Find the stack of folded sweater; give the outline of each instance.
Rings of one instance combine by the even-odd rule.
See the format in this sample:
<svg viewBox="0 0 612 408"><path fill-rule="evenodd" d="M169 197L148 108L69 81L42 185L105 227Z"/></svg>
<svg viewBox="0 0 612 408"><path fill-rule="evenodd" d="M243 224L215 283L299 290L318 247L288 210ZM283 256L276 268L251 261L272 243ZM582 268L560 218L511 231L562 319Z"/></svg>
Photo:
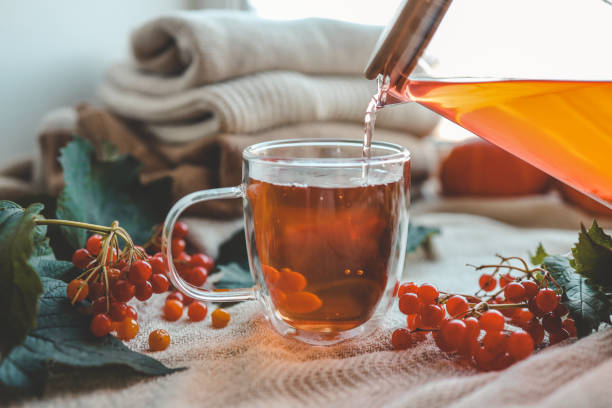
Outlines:
<svg viewBox="0 0 612 408"><path fill-rule="evenodd" d="M43 121L40 137L42 160L36 173L41 188L55 194L62 188L63 179L56 159L60 148L75 134L91 140L99 154L103 154L106 140L115 145L121 153L130 153L143 163L142 178L145 182L168 176L173 178L173 193L176 198L195 190L236 184L240 182L242 148L262 140L320 137L362 139L365 107L376 90L376 84L363 78L362 72L382 28L322 19L309 19L289 21L268 21L246 12L226 11L191 11L177 13L153 20L136 29L131 38L132 60L111 67L99 93L105 108L83 105L53 113ZM426 176L430 167L422 138L430 134L437 124L437 116L416 104L405 104L384 109L378 116L375 139L395 142L406 146L413 151L412 171L417 178ZM208 214L231 216L241 212L241 203L215 201L199 209Z"/></svg>

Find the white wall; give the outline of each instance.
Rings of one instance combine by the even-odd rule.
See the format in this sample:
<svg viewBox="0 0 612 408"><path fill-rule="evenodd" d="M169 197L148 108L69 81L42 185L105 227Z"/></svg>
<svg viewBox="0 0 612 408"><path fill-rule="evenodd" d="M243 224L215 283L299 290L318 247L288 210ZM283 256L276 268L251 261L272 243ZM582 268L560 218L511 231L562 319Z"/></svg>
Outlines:
<svg viewBox="0 0 612 408"><path fill-rule="evenodd" d="M96 87L109 63L127 55L127 41L130 30L139 23L158 14L192 4L183 0L104 0L97 1L72 0L1 0L0 8L0 167L16 157L34 151L36 131L40 118L46 113L59 106L72 105L80 101L93 99Z"/></svg>

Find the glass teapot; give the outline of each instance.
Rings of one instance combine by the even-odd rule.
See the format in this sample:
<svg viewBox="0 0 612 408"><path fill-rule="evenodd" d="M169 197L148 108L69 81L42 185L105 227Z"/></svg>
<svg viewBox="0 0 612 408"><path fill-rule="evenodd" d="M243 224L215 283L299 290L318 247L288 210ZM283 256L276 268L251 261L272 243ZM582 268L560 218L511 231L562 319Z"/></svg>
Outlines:
<svg viewBox="0 0 612 408"><path fill-rule="evenodd" d="M458 2L451 4L451 0L406 0L401 5L393 21L382 34L365 72L369 79L379 78L378 108L386 105L414 101L436 112L466 129L508 151L588 195L612 209L612 54L609 47L609 39L612 35L612 6L605 0L504 1L500 0ZM440 69L432 69L426 78L411 75L426 48L442 50Z"/></svg>

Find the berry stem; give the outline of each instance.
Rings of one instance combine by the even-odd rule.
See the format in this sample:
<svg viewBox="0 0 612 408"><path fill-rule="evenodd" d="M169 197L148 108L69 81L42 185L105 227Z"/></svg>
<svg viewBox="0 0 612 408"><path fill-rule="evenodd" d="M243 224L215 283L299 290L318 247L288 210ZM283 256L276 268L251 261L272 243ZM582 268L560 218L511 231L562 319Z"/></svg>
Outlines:
<svg viewBox="0 0 612 408"><path fill-rule="evenodd" d="M543 273L545 279L550 279L557 288L561 289L561 285L559 284L558 283L550 273L550 272L545 269L538 267L533 269L535 270L533 271L538 271Z"/></svg>
<svg viewBox="0 0 612 408"><path fill-rule="evenodd" d="M471 304L470 306L470 310L467 312L474 312L478 313L479 311L479 309L483 309L484 311L488 310L488 308L489 304L487 302L483 301L477 304Z"/></svg>
<svg viewBox="0 0 612 408"><path fill-rule="evenodd" d="M109 227L92 224L81 222L68 220L54 219L49 219L37 218L34 222L38 225L60 225L86 229L98 232L107 233L111 232L113 229L113 227Z"/></svg>
<svg viewBox="0 0 612 408"><path fill-rule="evenodd" d="M100 268L99 264L98 266L97 266L87 269L80 274L74 279L82 279L83 277L91 272L93 272Z"/></svg>
<svg viewBox="0 0 612 408"><path fill-rule="evenodd" d="M432 332L438 332L439 330L440 329L432 328L427 329L425 328L416 328L410 332L412 333L423 332L427 333Z"/></svg>
<svg viewBox="0 0 612 408"><path fill-rule="evenodd" d="M157 236L161 235L162 228L162 224L158 224L154 229L154 232L146 243L142 244L143 248L147 249L152 246L156 244L155 239Z"/></svg>
<svg viewBox="0 0 612 408"><path fill-rule="evenodd" d="M480 302L481 300L478 296L459 293L452 293L441 291L439 291L440 294L445 296L441 296L440 299L442 302L446 302L450 297L455 296L461 296L465 297L468 301L475 301Z"/></svg>
<svg viewBox="0 0 612 408"><path fill-rule="evenodd" d="M526 274L530 274L532 272L531 271L527 269L527 270L522 268L511 265L505 265L500 264L496 265L482 265L478 266L472 265L468 265L475 268L475 270L479 270L487 268L506 268L512 270L516 270L522 272Z"/></svg>
<svg viewBox="0 0 612 408"><path fill-rule="evenodd" d="M532 272L525 261L521 257L515 256L505 257L499 254L496 254L497 257L499 257L502 263L507 262L511 260L517 260L522 263L523 266L525 270L526 271L530 274Z"/></svg>
<svg viewBox="0 0 612 408"><path fill-rule="evenodd" d="M92 277L95 273L95 268L94 270L90 272L86 279L82 282L74 296L71 300L71 304L74 305L78 299L79 295L83 289L88 283L88 282Z"/></svg>
<svg viewBox="0 0 612 408"><path fill-rule="evenodd" d="M502 287L494 293L488 296L487 302L492 300L496 298L499 295L504 292L505 288L503 287Z"/></svg>
<svg viewBox="0 0 612 408"><path fill-rule="evenodd" d="M487 303L487 309L495 309L499 310L506 309L519 308L523 308L527 307L527 303L515 303L495 304L491 304ZM476 307L480 305L481 304L469 303L470 307Z"/></svg>
<svg viewBox="0 0 612 408"><path fill-rule="evenodd" d="M495 277L499 271L500 267L504 266L503 264L507 262L504 258L498 255L497 256L501 258L501 263L497 265L494 265L495 269L491 274L492 277ZM484 288L480 288L476 291L475 295L476 297L480 296L480 295ZM468 266L474 267L476 271L477 270L481 268L475 266L475 265L468 264Z"/></svg>
<svg viewBox="0 0 612 408"><path fill-rule="evenodd" d="M107 234L112 233L120 237L127 242L130 248L134 246L133 242L127 231L124 228L120 227L118 221L114 221L110 227L87 223L77 221L56 219L51 219L37 218L34 222L38 225L59 225L80 228Z"/></svg>
<svg viewBox="0 0 612 408"><path fill-rule="evenodd" d="M118 227L118 222L114 221L111 226L111 230L108 235L103 238L102 246L100 252L101 256L101 260L100 265L107 266L107 261L109 250L111 246L113 238L115 237L116 231ZM112 258L112 253L111 256Z"/></svg>

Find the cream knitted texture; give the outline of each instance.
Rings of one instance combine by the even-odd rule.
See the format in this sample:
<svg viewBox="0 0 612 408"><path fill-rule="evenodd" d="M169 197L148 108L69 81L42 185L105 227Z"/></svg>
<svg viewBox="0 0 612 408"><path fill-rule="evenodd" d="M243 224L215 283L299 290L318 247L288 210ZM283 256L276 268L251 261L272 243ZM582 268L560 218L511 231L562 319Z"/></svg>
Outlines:
<svg viewBox="0 0 612 408"><path fill-rule="evenodd" d="M222 133L250 133L288 124L318 121L342 121L363 123L366 105L376 91L376 83L363 79L363 71L382 28L323 19L309 19L286 21L265 20L247 12L207 10L180 12L149 21L134 31L131 41L133 61L112 66L99 92L102 100L109 108L121 116L139 121L161 141L181 143ZM415 103L386 109L378 117L378 126L407 132L417 136L428 135L438 122L438 116Z"/></svg>
<svg viewBox="0 0 612 408"><path fill-rule="evenodd" d="M289 21L265 20L252 13L236 11L204 10L179 12L150 21L135 30L132 36L132 52L137 68L142 71L163 76L164 80L155 88L148 87L144 81L131 83L131 88L144 93L163 94L185 90L199 85L212 83L261 71L286 70L315 74L342 75L361 75L383 28L325 19L313 18Z"/></svg>
<svg viewBox="0 0 612 408"><path fill-rule="evenodd" d="M295 72L274 71L258 73L248 76L187 90L182 93L153 96L134 91L129 84L133 84L135 79L125 78L135 71L125 65L119 65L110 69L108 80L102 84L99 93L102 100L109 108L121 116L142 121L154 126L181 126L183 130L198 127L194 134L194 138L205 122L216 121L206 131L212 133L220 132L235 133L249 133L287 124L317 121L342 121L363 123L366 105L376 90L375 82L356 77L320 76L309 76ZM406 131L418 136L428 135L436 125L438 116L417 104L405 104L386 108L378 116L377 123L380 127ZM150 88L155 88L162 79L150 75L147 79ZM172 132L167 132L167 141L172 141Z"/></svg>
<svg viewBox="0 0 612 408"><path fill-rule="evenodd" d="M158 378L133 378L116 369L84 371L70 370L52 380L43 398L26 400L15 406L54 407L167 406L252 407L323 406L330 407L485 407L546 407L573 406L608 407L612 396L612 330L606 330L578 341L572 340L547 348L501 372L479 373L469 366L440 352L430 339L406 351L392 351L389 342L391 331L405 324L405 317L395 309L372 336L326 348L311 347L281 337L273 331L263 317L259 303L248 302L229 308L232 317L228 326L220 330L211 329L209 317L203 323L190 323L184 318L173 324L159 318L163 296L155 295L149 302L136 303L142 330L129 346L137 351L147 352L146 338L151 329L164 328L172 334L172 344L166 351L150 354L173 367L188 366L189 370ZM517 228L481 217L457 214L430 214L417 217L415 223L441 226L442 234L434 239L434 250L439 254L433 262L416 254L410 255L404 274L406 279L431 282L450 291L473 291L478 275L464 264L468 262L478 264L492 261L496 252L523 256L540 242L552 253L565 253L576 239L576 231Z"/></svg>

